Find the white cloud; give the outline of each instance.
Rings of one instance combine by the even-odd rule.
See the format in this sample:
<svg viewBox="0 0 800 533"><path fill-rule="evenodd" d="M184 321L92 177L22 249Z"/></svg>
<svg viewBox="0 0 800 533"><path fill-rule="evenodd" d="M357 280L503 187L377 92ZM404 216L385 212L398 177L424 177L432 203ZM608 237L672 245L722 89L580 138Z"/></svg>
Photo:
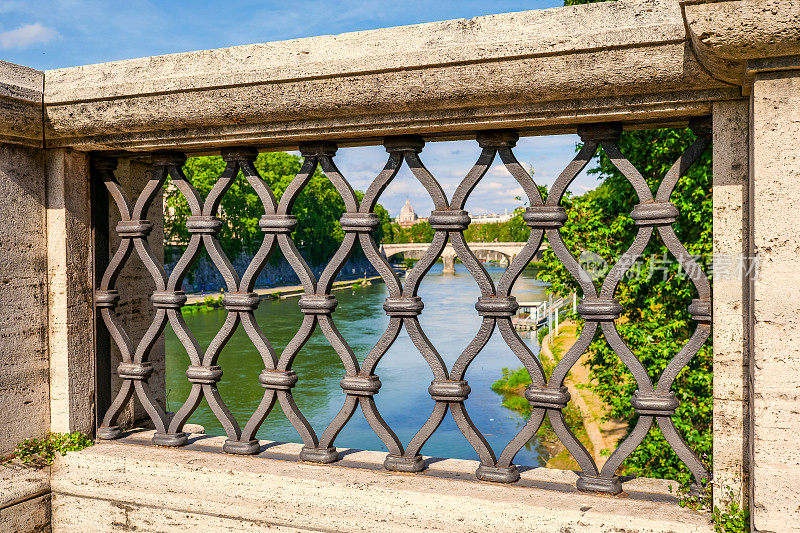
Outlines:
<svg viewBox="0 0 800 533"><path fill-rule="evenodd" d="M510 173L505 166L501 163L502 164L497 164L490 168L488 172L488 176L500 177L504 177L511 176Z"/></svg>
<svg viewBox="0 0 800 533"><path fill-rule="evenodd" d="M56 31L37 22L33 24L25 24L16 29L0 33L0 49L24 48L36 44L43 44L48 42L55 38L59 35Z"/></svg>

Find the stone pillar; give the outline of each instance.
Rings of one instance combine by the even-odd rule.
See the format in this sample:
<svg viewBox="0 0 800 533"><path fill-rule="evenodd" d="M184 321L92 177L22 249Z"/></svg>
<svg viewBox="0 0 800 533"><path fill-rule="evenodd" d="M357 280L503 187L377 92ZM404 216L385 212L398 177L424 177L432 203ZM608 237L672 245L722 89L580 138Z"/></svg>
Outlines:
<svg viewBox="0 0 800 533"><path fill-rule="evenodd" d="M758 270L753 284L752 365L752 518L755 531L800 531L800 393L800 69L755 74L752 92L752 228L753 249L758 260Z"/></svg>
<svg viewBox="0 0 800 533"><path fill-rule="evenodd" d="M155 314L155 310L150 301L150 297L155 288L153 278L135 252L132 253L117 282L120 300L117 312L129 335L136 344L150 325ZM146 183L150 178L152 166L138 159L120 158L115 175L128 194L133 204ZM166 389L165 372L165 345L163 334L152 348L149 358L153 368L153 373L147 382L160 405L165 408ZM147 217L153 224L149 239L150 245L157 260L163 263L163 202L160 194L153 202ZM150 419L138 400L134 396L134 400L120 416L119 424L123 427L140 424ZM119 218L119 210L109 197L110 232L111 254L119 247L120 241L114 230ZM112 342L111 354L112 390L114 395L121 385L116 370L121 359L120 352Z"/></svg>
<svg viewBox="0 0 800 533"><path fill-rule="evenodd" d="M750 96L749 187L746 193L740 185L742 169L733 167L734 158L744 161L748 158L732 134L744 113L715 103L715 143L721 140L726 146L715 146L715 249L746 250L757 265L746 288L714 281L714 369L715 391L714 436L715 470L729 471L741 445L749 449L750 465L744 460L743 475L749 474L749 502L754 532L800 531L800 328L800 148L800 12L797 1L750 0L681 1L685 25L694 55L715 78L741 88L741 94ZM747 227L732 206L738 199L750 212ZM749 357L749 378L739 382L739 365ZM749 397L749 412L740 413L736 406L738 397ZM732 237L741 225L743 243ZM749 303L749 308L734 309L738 302ZM717 179L727 182L718 191ZM735 314L742 314L742 326Z"/></svg>
<svg viewBox="0 0 800 533"><path fill-rule="evenodd" d="M8 455L18 443L29 437L42 437L50 429L47 324L48 317L45 161L42 146L42 72L0 61L0 221L0 340L0 458ZM0 467L0 531L44 531L50 529L49 469L35 469L13 464Z"/></svg>
<svg viewBox="0 0 800 533"><path fill-rule="evenodd" d="M48 305L44 159L41 149L0 143L0 220L4 221L0 227L0 330L2 334L2 348L0 352L0 456L5 456L16 444L29 437L42 437L50 428L49 399L49 368L47 338Z"/></svg>
<svg viewBox="0 0 800 533"><path fill-rule="evenodd" d="M45 224L45 179L42 143L42 103L43 72L0 61L0 200L0 322L2 348L0 352L0 457L4 456L18 443L28 437L41 437L49 428L49 408L47 326L47 258ZM0 496L4 492L0 485Z"/></svg>
<svg viewBox="0 0 800 533"><path fill-rule="evenodd" d="M54 149L47 152L47 261L49 284L50 413L52 431L93 433L95 421L95 359L92 333L94 321L92 286L94 278L90 167L88 154L64 149ZM118 310L121 320L134 342L138 342L155 314L149 299L154 287L151 276L134 252L116 283L122 296ZM121 159L116 175L134 202L149 177L149 165L130 159ZM161 404L165 403L164 339L154 345L151 355L154 371L149 383ZM157 199L148 215L154 224L150 242L156 256L163 261L163 229L162 202ZM123 426L140 423L148 417L136 398L119 420ZM119 211L110 201L111 254L120 243L113 230L119 218ZM111 344L112 392L119 389L116 371L120 358L119 351Z"/></svg>
<svg viewBox="0 0 800 533"><path fill-rule="evenodd" d="M49 283L48 289L49 309L48 342L50 353L50 422L52 431L61 432L79 431L92 435L95 425L93 327L92 282L93 278L89 159L87 154L64 149L54 149L47 152L47 263Z"/></svg>
<svg viewBox="0 0 800 533"><path fill-rule="evenodd" d="M749 213L749 102L745 100L714 103L713 110L713 347L714 398L713 403L713 455L714 501L722 507L726 498L735 497L740 504L745 504L748 498L749 450L749 303L748 299L749 285L746 269L749 255L748 221Z"/></svg>
<svg viewBox="0 0 800 533"><path fill-rule="evenodd" d="M455 273L455 256L454 252L448 252L447 248L442 256L443 266L443 273Z"/></svg>

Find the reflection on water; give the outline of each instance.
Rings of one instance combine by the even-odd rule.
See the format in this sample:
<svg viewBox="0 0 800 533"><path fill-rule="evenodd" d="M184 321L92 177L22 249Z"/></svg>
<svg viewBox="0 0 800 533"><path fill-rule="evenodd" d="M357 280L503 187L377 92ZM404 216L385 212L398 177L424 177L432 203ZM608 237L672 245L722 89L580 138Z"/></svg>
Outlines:
<svg viewBox="0 0 800 533"><path fill-rule="evenodd" d="M418 292L426 306L420 317L422 327L449 367L477 333L481 320L473 307L480 293L474 280L459 263L454 274L442 274L439 262L424 279ZM383 384L375 399L378 409L403 443L407 443L430 416L434 403L426 391L434 375L404 330L378 365L376 373ZM466 376L472 391L466 403L470 416L498 455L525 422L518 414L501 406L502 398L491 390L491 384L500 377L502 367L516 368L522 365L495 330L492 338L471 365ZM339 384L344 372L343 365L318 328L298 355L293 366L299 377L294 393L297 404L319 436L342 406L345 398ZM257 378L264 366L262 359L240 326L224 349L218 363L225 371L219 386L221 395L242 428L264 395ZM361 362L385 330L389 320L382 308L388 290L382 282L368 287L336 291L339 306L333 315L336 325ZM262 301L255 315L278 355L299 328L302 317L295 298ZM168 409L175 412L188 395L190 385L184 374L190 360L174 333L168 327L166 337ZM469 459L477 459L477 455L449 415L423 449L423 455ZM382 442L372 431L359 408L333 444L341 448L385 450ZM186 322L205 349L224 321L227 312L220 310L185 315ZM258 438L286 442L302 442L277 403L258 433ZM520 301L545 300L544 284L534 279L534 273L528 269L521 275L512 294ZM188 422L204 425L208 434L225 435L223 430L204 399ZM521 450L516 459L517 464L540 465L537 447L534 442ZM503 272L503 268L487 267L489 272L496 281ZM522 336L536 354L539 350L531 335Z"/></svg>

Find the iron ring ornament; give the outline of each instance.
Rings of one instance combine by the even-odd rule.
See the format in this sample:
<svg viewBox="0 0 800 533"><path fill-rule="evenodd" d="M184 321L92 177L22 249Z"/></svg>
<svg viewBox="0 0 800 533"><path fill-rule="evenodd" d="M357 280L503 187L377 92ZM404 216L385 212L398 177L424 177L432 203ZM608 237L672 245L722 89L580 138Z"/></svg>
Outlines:
<svg viewBox="0 0 800 533"><path fill-rule="evenodd" d="M580 465L579 490L613 493L623 490L615 471L639 445L654 422L700 484L710 477L707 469L682 439L671 420L679 401L670 387L681 370L709 338L711 318L711 285L670 227L680 213L668 199L683 172L704 153L710 141L708 128L698 127L699 138L668 171L654 197L643 177L616 147L622 127L612 124L578 128L584 145L554 182L545 201L531 175L512 154L519 135L510 129L477 134L480 155L449 200L440 184L419 158L426 141L415 135L387 137L383 142L389 158L360 201L334 162L337 145L326 141L300 144L303 164L279 201L253 165L258 153L255 148L234 148L221 151L226 167L204 200L182 172L186 155L168 150L152 154L153 173L134 204L115 176L116 160L96 156L92 165L119 210L120 220L115 229L120 242L94 292L95 306L123 359L116 370L122 384L96 432L100 439L115 439L123 433L116 420L135 395L156 427L153 443L164 446L183 446L189 441L182 428L204 397L228 435L223 450L233 454L259 454L257 432L277 402L303 441L301 460L328 463L340 459L333 442L359 407L373 430L389 451L383 466L392 471L419 472L427 467L420 451L450 412L481 461L475 475L481 480L508 483L520 479L513 458L548 418L557 436ZM624 311L614 294L627 269L642 252L656 230L683 268L692 267L692 280L698 295L688 309L698 326L681 351L675 355L654 386L642 364L620 338L614 323ZM599 291L558 234L569 214L560 204L568 187L601 147L633 187L640 200L630 215L637 229L635 241L606 276ZM599 330L635 378L638 389L630 401L639 418L634 429L599 470L593 458L566 424L564 410L572 399L563 381ZM515 282L546 239L557 258L577 281L584 296L577 310L585 323L580 336L548 377L541 363L515 331L511 319L519 307L511 293ZM470 418L467 407L471 389L464 376L496 330L530 374L532 382L524 394L533 412L516 436L497 455ZM531 230L527 243L495 284L468 246L463 234L472 220L465 208L467 199L498 157L525 193L528 206L521 217ZM417 292L421 282L449 242L481 291L474 310L481 319L480 329L449 370L417 318L426 307ZM435 204L429 220L435 234L422 257L401 282L381 252L373 234L379 223L375 208L380 197L405 163ZM382 385L375 370L404 327L432 373L428 392L435 404L427 420L408 443L403 444L379 412L374 399ZM337 300L331 293L333 282L358 244L385 283L388 293L383 308L389 319L387 329L361 362L335 326ZM346 208L340 222L345 237L340 247L317 279L290 237L299 225L291 207L319 167L334 186ZM318 436L294 401L292 390L303 377L292 370L293 360L318 327L346 369L340 383L344 397L342 408ZM297 303L304 316L297 333L278 355L253 315L260 301L254 290L255 280L278 248L299 277L305 293ZM259 224L265 239L242 276L238 275L216 239L223 222L218 216L220 201L239 174L254 188L265 210ZM204 351L180 315L187 296L180 290L185 276L204 248L228 285L222 302L228 318ZM241 427L216 388L224 373L216 360L237 328L242 327L265 363L257 381L264 390L262 401ZM169 176L192 210L186 225L191 241L168 277L147 243L153 224L146 217L150 206ZM152 373L149 352L169 322L191 359L185 375L192 387L182 406L174 414L163 411L147 384ZM149 296L156 315L140 340L131 339L115 310L122 298L115 283L134 251L149 270L157 289Z"/></svg>

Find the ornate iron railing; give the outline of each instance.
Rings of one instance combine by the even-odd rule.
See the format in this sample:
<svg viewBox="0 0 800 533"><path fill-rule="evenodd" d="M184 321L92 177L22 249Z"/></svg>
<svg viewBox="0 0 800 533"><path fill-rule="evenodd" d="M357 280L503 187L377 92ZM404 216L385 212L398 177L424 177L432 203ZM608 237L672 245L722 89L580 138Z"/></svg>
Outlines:
<svg viewBox="0 0 800 533"><path fill-rule="evenodd" d="M204 201L181 171L186 156L176 152L152 153L153 175L134 204L114 176L115 160L98 156L94 165L121 213L116 229L120 242L95 292L95 304L123 358L117 370L123 384L97 428L98 438L113 439L122 436L116 419L135 394L155 424L154 445L181 446L188 442L182 428L204 397L227 434L224 451L235 454L257 454L260 449L255 435L277 401L303 441L301 460L328 463L339 460L334 440L359 407L389 451L384 464L389 471L420 472L427 466L419 452L450 412L481 460L475 475L485 481L516 482L520 477L513 458L533 436L547 416L557 436L583 469L577 484L580 490L618 493L623 489L615 471L640 444L654 422L699 483L709 478L707 469L682 439L670 418L678 405L671 386L677 375L708 339L711 320L711 285L670 227L679 211L668 199L682 173L706 150L710 139L709 126L694 124L699 139L678 159L663 179L654 198L644 178L618 150L619 125L594 125L578 129L584 146L557 179L544 202L531 175L517 161L512 151L519 137L513 130L478 133L480 155L449 201L440 184L419 159L425 143L418 135L385 138L388 161L360 201L333 161L338 146L331 142L301 143L302 168L278 202L254 166L256 148L222 149L226 168ZM699 294L688 309L698 325L683 349L675 355L654 386L646 369L621 338L614 323L623 310L614 294L625 273L644 250L655 230L688 274ZM634 242L609 272L599 289L562 242L559 230L568 216L560 204L567 188L601 147L629 181L640 201L631 214L638 228ZM634 429L600 470L591 455L566 424L563 412L571 398L563 382L599 329L633 376L639 388L630 401L639 417ZM585 322L580 336L548 377L536 356L516 333L510 320L519 306L511 292L516 279L538 251L545 235L555 254L579 284L584 296L577 310ZM533 409L529 420L498 456L469 417L465 403L471 391L464 375L496 329L530 374L533 381L524 394ZM530 238L496 284L470 250L462 233L471 221L464 204L497 156L524 190L529 206L522 217L531 229ZM479 331L449 370L417 319L425 306L417 294L421 281L443 251L448 238L482 292L474 308L483 319ZM428 193L435 207L428 220L436 233L426 252L402 283L380 252L372 234L379 222L374 207L405 162ZM428 390L435 404L429 418L405 446L380 415L374 399L382 384L374 371L404 326L434 376ZM358 243L385 282L389 293L383 307L390 320L384 333L361 364L331 318L338 302L331 293L332 283ZM317 280L290 237L297 224L291 207L319 166L343 198L346 211L341 220L345 239ZM293 360L318 326L345 366L345 374L340 384L346 396L342 408L319 437L293 400L292 389L301 377L292 370ZM253 316L260 299L253 291L256 278L279 247L306 289L298 304L304 315L301 327L279 356ZM216 216L221 200L240 171L256 191L266 211L259 223L265 237L252 262L240 278L216 239L223 222ZM240 323L262 357L265 367L258 378L265 395L244 426L240 427L215 386L223 374L216 360ZM202 350L180 312L187 299L179 287L204 246L228 286L222 302L229 315L206 350ZM169 276L148 245L147 236L153 224L144 217L169 176L186 199L192 212L186 225L192 239ZM169 322L192 361L186 372L192 391L174 415L164 412L148 387L149 353ZM120 299L114 283L135 248L157 285L150 299L157 312L148 330L137 344L131 339L114 311Z"/></svg>

